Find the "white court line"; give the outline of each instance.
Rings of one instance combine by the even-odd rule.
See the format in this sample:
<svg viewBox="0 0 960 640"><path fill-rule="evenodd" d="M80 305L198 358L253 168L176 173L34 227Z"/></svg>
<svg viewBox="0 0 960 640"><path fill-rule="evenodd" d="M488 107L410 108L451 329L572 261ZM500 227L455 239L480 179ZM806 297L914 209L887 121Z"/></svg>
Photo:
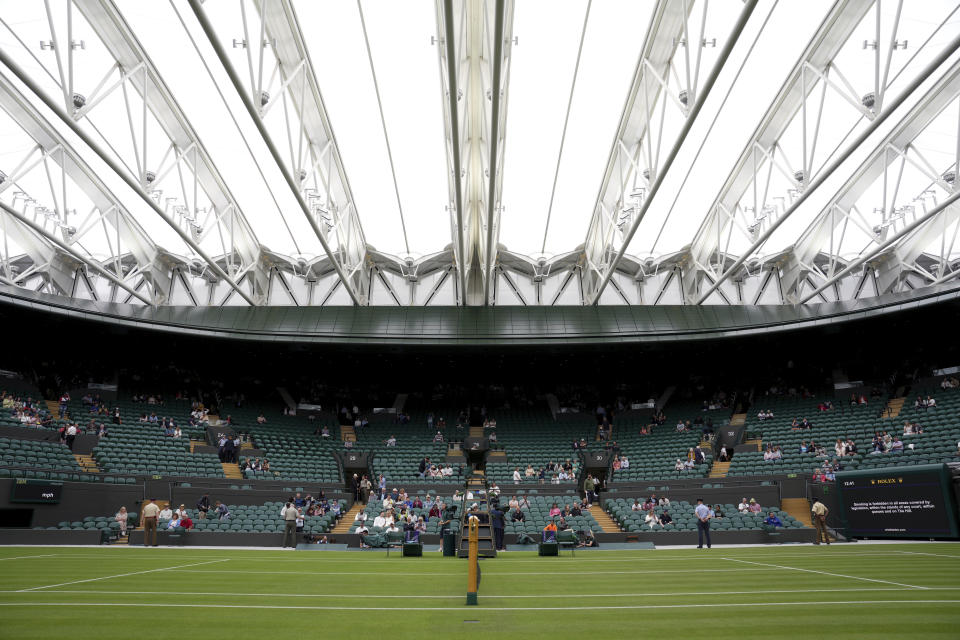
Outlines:
<svg viewBox="0 0 960 640"><path fill-rule="evenodd" d="M568 593L498 595L484 593L483 598L509 599L560 598L597 598L642 597L708 596L729 595L751 595L771 593L790 594L848 592L899 592L903 589L891 587L852 587L841 589L828 588L824 589L771 590L689 592L602 593L598 594ZM217 592L124 591L82 589L78 590L50 589L41 593L80 594L189 596L260 597L305 598L423 599L462 599L463 595L407 595L342 594L264 593ZM931 590L960 591L960 586L955 587L930 587ZM0 594L5 593L24 593L16 590L6 591L0 590Z"/></svg>
<svg viewBox="0 0 960 640"><path fill-rule="evenodd" d="M361 572L351 571L347 572L337 571L324 572L306 571L258 571L236 570L204 570L178 569L181 573L242 574L288 575L387 576L398 576L414 578L425 576L441 576L462 579L464 572L450 572L438 573L416 572ZM558 571L536 572L512 572L486 571L485 576L523 576L536 575L557 576L572 575L576 576L589 575L636 574L662 574L715 572L719 573L742 572L756 572L769 571L773 569L763 568L754 569L744 568L742 569L692 569L658 570L614 571Z"/></svg>
<svg viewBox="0 0 960 640"><path fill-rule="evenodd" d="M98 602L80 603L56 601L58 602L25 602L21 603L1 602L0 606L13 607L43 606L50 607L77 606L87 607L100 606L105 607L218 608L281 610L383 611L446 611L462 616L464 612L463 608L457 606L443 607L374 607L340 606L284 605L254 605L179 603L110 603ZM577 610L629 609L633 610L654 609L690 609L740 607L818 605L885 605L889 604L901 606L905 604L960 604L960 600L924 600L901 599L897 600L845 601L762 602L736 603L698 603L651 605L607 605L585 606L529 607L497 607L486 610L494 613L513 610L520 611L554 610L558 611ZM478 609L472 612L483 611Z"/></svg>
<svg viewBox="0 0 960 640"><path fill-rule="evenodd" d="M22 556L14 557L0 558L0 561L15 560L37 558L55 557L59 554L47 554L43 555Z"/></svg>
<svg viewBox="0 0 960 640"><path fill-rule="evenodd" d="M801 568L742 560L731 558L721 558L730 561L768 567L819 574L828 576L888 584L915 589L925 590L929 588L927 587L912 585L890 581L828 572L817 570Z"/></svg>
<svg viewBox="0 0 960 640"><path fill-rule="evenodd" d="M942 554L922 552L917 552L897 550L895 552L901 554L918 555L936 557L955 559L960 560L960 555Z"/></svg>
<svg viewBox="0 0 960 640"><path fill-rule="evenodd" d="M165 571L170 571L186 567L204 565L221 562L225 562L227 560L213 560L203 562L146 570L108 576L78 580L50 585L39 586L18 590L16 592L29 592L41 589L45 589L69 585L130 576Z"/></svg>

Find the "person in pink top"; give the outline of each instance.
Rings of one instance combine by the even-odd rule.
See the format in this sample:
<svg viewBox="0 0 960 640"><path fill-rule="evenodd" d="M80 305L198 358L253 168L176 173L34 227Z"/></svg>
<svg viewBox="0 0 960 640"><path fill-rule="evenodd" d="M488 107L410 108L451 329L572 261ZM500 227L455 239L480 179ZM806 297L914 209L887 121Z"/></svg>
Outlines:
<svg viewBox="0 0 960 640"><path fill-rule="evenodd" d="M760 504L756 502L756 500L751 497L749 507L749 511L752 513L758 513L762 512L762 508Z"/></svg>
<svg viewBox="0 0 960 640"><path fill-rule="evenodd" d="M561 515L561 511L557 504L558 503L554 503L549 513L550 517Z"/></svg>

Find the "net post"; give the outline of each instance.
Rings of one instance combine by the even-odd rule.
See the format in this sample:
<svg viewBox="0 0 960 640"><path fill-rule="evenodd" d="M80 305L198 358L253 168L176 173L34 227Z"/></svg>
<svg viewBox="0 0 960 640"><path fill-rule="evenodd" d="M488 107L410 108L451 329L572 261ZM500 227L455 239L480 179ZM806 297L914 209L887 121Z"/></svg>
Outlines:
<svg viewBox="0 0 960 640"><path fill-rule="evenodd" d="M468 550L468 590L466 596L466 605L478 605L478 549L479 519L475 516L469 516Z"/></svg>

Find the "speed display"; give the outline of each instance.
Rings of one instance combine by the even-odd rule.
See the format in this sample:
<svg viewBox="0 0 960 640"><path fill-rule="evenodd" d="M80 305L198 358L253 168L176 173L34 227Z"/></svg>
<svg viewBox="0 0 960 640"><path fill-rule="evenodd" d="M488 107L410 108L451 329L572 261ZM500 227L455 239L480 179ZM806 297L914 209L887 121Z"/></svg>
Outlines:
<svg viewBox="0 0 960 640"><path fill-rule="evenodd" d="M950 475L945 465L939 464L836 473L836 478L845 530L848 537L898 537L953 538L958 536L956 509Z"/></svg>

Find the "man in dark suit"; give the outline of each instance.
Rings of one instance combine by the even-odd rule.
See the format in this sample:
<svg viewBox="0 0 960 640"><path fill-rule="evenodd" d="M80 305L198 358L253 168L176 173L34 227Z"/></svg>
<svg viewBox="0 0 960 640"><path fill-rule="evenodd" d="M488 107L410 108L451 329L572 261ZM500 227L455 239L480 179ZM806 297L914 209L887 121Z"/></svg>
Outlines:
<svg viewBox="0 0 960 640"><path fill-rule="evenodd" d="M498 504L495 504L490 512L490 516L493 530L495 546L496 550L505 550L504 540L505 520L503 511L501 511Z"/></svg>

